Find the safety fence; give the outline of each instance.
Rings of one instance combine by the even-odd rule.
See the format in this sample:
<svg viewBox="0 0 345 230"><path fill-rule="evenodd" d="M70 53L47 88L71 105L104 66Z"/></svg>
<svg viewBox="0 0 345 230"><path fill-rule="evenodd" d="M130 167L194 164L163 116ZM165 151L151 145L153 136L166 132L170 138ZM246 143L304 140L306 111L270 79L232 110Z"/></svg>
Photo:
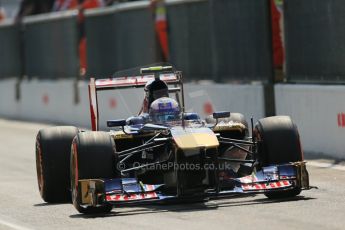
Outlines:
<svg viewBox="0 0 345 230"><path fill-rule="evenodd" d="M135 1L137 2L122 3L106 8L102 8L86 11L86 19L83 29L78 23L78 11L62 12L26 17L22 24L0 26L0 49L1 53L0 72L0 78L26 76L30 78L49 79L72 78L78 77L80 64L78 54L80 35L80 30L85 29L87 45L87 60L88 66L86 76L94 76L98 78L107 77L116 71L136 66L162 61L162 57L155 30L155 24L152 10L149 1ZM243 82L258 81L268 81L272 76L272 67L270 41L269 14L269 0L235 0L231 1L223 0L167 0L166 4L168 28L168 41L170 53L168 60L185 72L186 80L197 80L204 79L222 81L239 81Z"/></svg>
<svg viewBox="0 0 345 230"><path fill-rule="evenodd" d="M345 1L341 0L311 0L307 1L295 0L284 1L285 38L286 52L286 74L287 80L291 82L316 83L345 83L345 16Z"/></svg>
<svg viewBox="0 0 345 230"><path fill-rule="evenodd" d="M7 77L20 77L23 73L23 68L21 44L20 28L18 25L14 25L9 23L5 24L1 24L0 27L0 79Z"/></svg>
<svg viewBox="0 0 345 230"><path fill-rule="evenodd" d="M25 73L29 78L44 78L48 79L71 78L78 76L79 72L78 47L77 11L69 11L71 12L66 12L46 14L28 17L23 22L23 38Z"/></svg>
<svg viewBox="0 0 345 230"><path fill-rule="evenodd" d="M80 63L78 53L81 29L85 30L87 43L87 59L88 67L86 76L106 77L119 70L141 65L162 61L159 44L155 32L153 13L149 1L138 1L127 3L122 3L106 8L102 8L86 11L86 20L83 29L78 25L78 11L61 12L28 17L20 24L12 24L8 23L0 25L0 79L11 77L23 77L47 79L75 78L79 76ZM166 0L168 31L168 39L170 54L169 61L185 72L188 80L206 79L220 81L231 81L244 82L257 81L268 82L272 81L272 52L270 10L270 0ZM286 79L290 82L317 83L345 83L345 48L344 44L345 34L344 24L345 2L341 0L312 0L308 1L290 0L284 2L284 32Z"/></svg>
<svg viewBox="0 0 345 230"><path fill-rule="evenodd" d="M158 50L155 33L154 23L148 1L140 2L126 3L105 9L99 9L91 10L86 13L86 21L85 25L87 41L88 65L87 75L94 76L98 78L107 77L111 75L116 71L138 66L157 62L161 61L158 56Z"/></svg>

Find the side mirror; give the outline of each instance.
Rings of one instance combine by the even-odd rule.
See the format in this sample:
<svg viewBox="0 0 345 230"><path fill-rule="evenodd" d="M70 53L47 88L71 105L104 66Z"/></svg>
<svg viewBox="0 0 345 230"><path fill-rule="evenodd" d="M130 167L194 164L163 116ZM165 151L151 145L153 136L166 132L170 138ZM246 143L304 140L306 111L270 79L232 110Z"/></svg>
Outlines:
<svg viewBox="0 0 345 230"><path fill-rule="evenodd" d="M219 112L215 112L213 113L213 117L214 119L225 118L230 117L230 112L226 111L221 111Z"/></svg>
<svg viewBox="0 0 345 230"><path fill-rule="evenodd" d="M184 113L183 115L185 120L200 120L200 116L196 113Z"/></svg>
<svg viewBox="0 0 345 230"><path fill-rule="evenodd" d="M136 125L140 125L145 123L144 117L142 116L131 116L133 117L129 117L126 121L127 125L129 126Z"/></svg>
<svg viewBox="0 0 345 230"><path fill-rule="evenodd" d="M121 119L117 120L108 120L107 123L107 127L119 127L123 126L122 127L126 125L127 124L125 119Z"/></svg>

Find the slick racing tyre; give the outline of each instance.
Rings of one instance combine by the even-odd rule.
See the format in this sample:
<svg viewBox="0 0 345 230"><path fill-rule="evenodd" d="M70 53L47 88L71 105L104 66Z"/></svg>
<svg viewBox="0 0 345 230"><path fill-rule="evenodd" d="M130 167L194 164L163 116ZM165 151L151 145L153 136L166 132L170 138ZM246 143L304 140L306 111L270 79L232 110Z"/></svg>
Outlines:
<svg viewBox="0 0 345 230"><path fill-rule="evenodd" d="M115 145L114 140L107 132L82 132L77 135L73 141L71 153L71 167L70 165L71 174L72 200L73 204L78 211L85 214L104 213L110 212L113 206L106 204L102 206L94 207L89 206L85 207L81 205L81 193L78 187L78 180L85 179L103 179L118 178L120 174L116 168L117 156L115 153Z"/></svg>
<svg viewBox="0 0 345 230"><path fill-rule="evenodd" d="M259 158L262 166L265 166L277 164L282 164L292 162L303 161L303 155L301 147L299 134L296 125L292 121L290 117L286 116L275 116L264 118L259 120L255 127L254 134L258 142L258 148ZM292 197L300 194L301 190L300 188L295 188L295 189L283 191L269 192L264 194L269 198L281 198Z"/></svg>
<svg viewBox="0 0 345 230"><path fill-rule="evenodd" d="M50 203L58 203L69 202L71 201L70 190L70 177L69 173L70 161L70 151L73 138L77 135L78 131L77 127L64 126L59 127L53 127L40 130L37 135L36 140L36 164L38 183L40 194L44 201Z"/></svg>

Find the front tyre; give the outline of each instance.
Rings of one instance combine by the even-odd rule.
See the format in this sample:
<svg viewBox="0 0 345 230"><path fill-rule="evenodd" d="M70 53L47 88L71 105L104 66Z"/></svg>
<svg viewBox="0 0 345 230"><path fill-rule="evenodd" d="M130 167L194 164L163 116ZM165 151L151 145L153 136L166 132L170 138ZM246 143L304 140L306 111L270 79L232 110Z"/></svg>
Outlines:
<svg viewBox="0 0 345 230"><path fill-rule="evenodd" d="M299 134L296 125L292 121L290 117L286 116L275 116L264 118L259 120L255 127L254 134L258 142L258 148L259 158L262 166L282 164L293 162L303 161L303 153L301 147ZM301 188L295 188L291 190L270 192L264 193L267 197L272 199L281 198L293 197L301 193Z"/></svg>
<svg viewBox="0 0 345 230"><path fill-rule="evenodd" d="M110 179L119 177L119 172L115 169L115 164L117 161L117 156L115 153L115 145L114 140L107 132L82 132L77 135L73 141L71 152L71 164L70 168L71 172L72 202L76 209L81 213L89 214L100 213L106 213L111 212L112 206L108 204L104 204L103 206L93 207L84 207L81 203L81 194L78 187L78 180L85 179Z"/></svg>

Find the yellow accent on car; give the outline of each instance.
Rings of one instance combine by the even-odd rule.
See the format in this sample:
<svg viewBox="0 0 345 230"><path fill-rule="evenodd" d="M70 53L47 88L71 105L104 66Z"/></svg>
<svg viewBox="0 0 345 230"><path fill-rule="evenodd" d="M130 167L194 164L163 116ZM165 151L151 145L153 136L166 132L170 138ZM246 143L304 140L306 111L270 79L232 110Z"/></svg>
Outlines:
<svg viewBox="0 0 345 230"><path fill-rule="evenodd" d="M154 71L160 71L164 68L161 66L156 66L154 67L149 67L149 70Z"/></svg>
<svg viewBox="0 0 345 230"><path fill-rule="evenodd" d="M98 198L98 194L103 194L104 192L104 181L100 179L83 179L78 181L78 185L80 189L80 191L77 191L81 193L81 202L83 205L87 205L96 206L97 204Z"/></svg>
<svg viewBox="0 0 345 230"><path fill-rule="evenodd" d="M186 133L186 134L175 136L174 139L175 142L179 148L184 149L203 148L201 147L207 148L211 148L218 147L219 143L217 138L215 135L211 135L208 133Z"/></svg>
<svg viewBox="0 0 345 230"><path fill-rule="evenodd" d="M241 131L246 129L245 125L241 123L233 122L229 122L227 123L220 123L216 125L213 129L214 132L235 130Z"/></svg>

